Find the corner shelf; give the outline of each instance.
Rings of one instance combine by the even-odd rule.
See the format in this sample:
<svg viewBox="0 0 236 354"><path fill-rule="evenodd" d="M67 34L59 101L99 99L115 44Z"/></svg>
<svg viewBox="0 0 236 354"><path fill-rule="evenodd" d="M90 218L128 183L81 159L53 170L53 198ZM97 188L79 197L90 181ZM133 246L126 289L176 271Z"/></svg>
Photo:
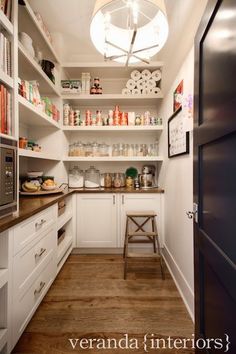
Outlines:
<svg viewBox="0 0 236 354"><path fill-rule="evenodd" d="M29 150L23 149L19 149L18 152L19 156L22 157L26 157L30 158L41 159L55 161L60 161L60 158L58 157L53 156L46 152L36 152Z"/></svg>
<svg viewBox="0 0 236 354"><path fill-rule="evenodd" d="M70 156L63 159L64 162L133 162L131 161L136 162L161 162L163 161L163 157L159 156L149 157L135 157L137 156L131 157L116 157L112 156L104 157L80 157L74 156L70 157Z"/></svg>
<svg viewBox="0 0 236 354"><path fill-rule="evenodd" d="M28 101L23 97L19 95L18 94L19 112L19 122L24 124L28 126L39 126L52 127L58 129L60 129L60 125L45 113L36 108L33 104Z"/></svg>
<svg viewBox="0 0 236 354"><path fill-rule="evenodd" d="M12 78L0 69L0 83L2 83L6 85L10 88L13 89L14 85L14 82Z"/></svg>
<svg viewBox="0 0 236 354"><path fill-rule="evenodd" d="M13 35L13 26L9 19L7 17L3 12L4 11L0 10L0 25L11 35Z"/></svg>
<svg viewBox="0 0 236 354"><path fill-rule="evenodd" d="M19 41L18 44L19 52L18 50L19 58L19 75L22 79L29 80L35 80L39 82L39 89L41 94L46 95L56 95L60 97L60 93L56 86L53 83L48 77L37 62L34 59L27 51Z"/></svg>
<svg viewBox="0 0 236 354"><path fill-rule="evenodd" d="M77 104L81 106L104 105L115 104L121 105L138 106L142 106L155 105L159 99L161 99L165 96L161 93L153 95L133 95L111 94L92 95L72 94L66 94L62 93L61 97L65 100L72 101Z"/></svg>
<svg viewBox="0 0 236 354"><path fill-rule="evenodd" d="M59 57L58 56L55 50L50 42L47 37L40 25L38 20L37 19L33 10L29 4L30 3L26 0L24 0L25 5L24 6L29 16L37 30L43 39L50 52L56 61L56 62L60 63Z"/></svg>
<svg viewBox="0 0 236 354"><path fill-rule="evenodd" d="M11 135L7 135L7 134L0 133L0 137L12 140L18 140L18 139Z"/></svg>

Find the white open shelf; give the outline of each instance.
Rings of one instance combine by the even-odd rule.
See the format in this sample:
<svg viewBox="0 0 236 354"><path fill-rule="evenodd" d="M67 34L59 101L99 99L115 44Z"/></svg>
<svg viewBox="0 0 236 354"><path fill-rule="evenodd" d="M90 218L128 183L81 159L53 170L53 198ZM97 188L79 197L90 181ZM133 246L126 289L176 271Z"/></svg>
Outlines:
<svg viewBox="0 0 236 354"><path fill-rule="evenodd" d="M89 132L93 131L106 132L106 131L111 132L122 132L126 131L131 132L151 132L149 131L158 132L163 131L163 125L156 125L152 126L146 125L138 126L64 126L61 128L65 131L84 131Z"/></svg>
<svg viewBox="0 0 236 354"><path fill-rule="evenodd" d="M19 119L20 123L22 123L28 126L43 126L54 127L58 129L60 129L60 128L59 124L46 114L38 109L32 104L23 97L19 95L18 94L19 110Z"/></svg>
<svg viewBox="0 0 236 354"><path fill-rule="evenodd" d="M19 58L19 77L22 79L32 81L30 80L35 80L39 82L39 90L41 94L46 95L55 95L60 96L60 92L59 91L53 83L48 77L42 69L41 67L27 51L19 41L18 44L19 52L18 50Z"/></svg>
<svg viewBox="0 0 236 354"><path fill-rule="evenodd" d="M73 214L70 212L66 212L63 214L59 217L58 216L57 230L60 230L68 221L72 219Z"/></svg>
<svg viewBox="0 0 236 354"><path fill-rule="evenodd" d="M18 140L13 136L9 135L1 133L0 132L0 137L12 140Z"/></svg>
<svg viewBox="0 0 236 354"><path fill-rule="evenodd" d="M14 82L12 78L0 69L0 82L1 82L8 86L8 87L13 88L14 86Z"/></svg>
<svg viewBox="0 0 236 354"><path fill-rule="evenodd" d="M8 269L1 269L0 267L0 290L8 281Z"/></svg>
<svg viewBox="0 0 236 354"><path fill-rule="evenodd" d="M5 15L1 9L0 12L0 25L3 26L6 31L11 35L13 35L13 26L11 22L9 20Z"/></svg>
<svg viewBox="0 0 236 354"><path fill-rule="evenodd" d="M0 351L3 349L7 342L7 331L8 333L7 329L0 329Z"/></svg>
<svg viewBox="0 0 236 354"><path fill-rule="evenodd" d="M72 245L73 239L72 241L72 237L66 236L64 240L58 245L57 256L57 264L59 264L62 259L71 245Z"/></svg>
<svg viewBox="0 0 236 354"><path fill-rule="evenodd" d="M146 69L153 71L159 68L163 68L164 63L160 61L154 61L149 64L139 63L133 64L126 68L124 64L122 64L110 61L106 62L104 61L102 62L95 62L73 63L63 63L62 66L67 73L69 77L73 78L78 77L77 75L81 72L90 72L91 76L94 77L98 76L102 78L118 78L116 79L125 78L130 78L131 72L135 69L141 70Z"/></svg>
<svg viewBox="0 0 236 354"><path fill-rule="evenodd" d="M44 152L35 152L31 150L21 149L19 149L18 152L20 157L24 157L40 159L56 161L60 161L61 160L60 157L55 157L57 156L50 155L50 153Z"/></svg>
<svg viewBox="0 0 236 354"><path fill-rule="evenodd" d="M64 162L73 162L77 161L84 162L127 162L136 162L134 161L141 162L159 162L163 161L163 157L159 156L149 157L135 157L137 156L131 157L116 157L112 156L106 157L84 157L70 156L63 159Z"/></svg>
<svg viewBox="0 0 236 354"><path fill-rule="evenodd" d="M163 98L163 93L151 95L134 95L112 94L91 95L77 94L62 94L62 99L70 101L74 104L75 103L81 106L104 105L114 104L123 105L130 105L141 106L156 105L158 100Z"/></svg>
<svg viewBox="0 0 236 354"><path fill-rule="evenodd" d="M39 33L44 41L51 54L56 62L60 62L59 58L56 52L51 43L47 37L45 33L41 27L33 10L29 4L30 3L26 0L24 0L25 5L24 7L26 10L33 24L36 28L36 29Z"/></svg>

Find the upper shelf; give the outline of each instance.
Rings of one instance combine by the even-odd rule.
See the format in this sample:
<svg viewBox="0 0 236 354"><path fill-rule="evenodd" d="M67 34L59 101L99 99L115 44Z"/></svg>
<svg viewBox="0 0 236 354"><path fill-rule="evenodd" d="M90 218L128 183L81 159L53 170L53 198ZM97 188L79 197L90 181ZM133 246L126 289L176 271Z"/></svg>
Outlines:
<svg viewBox="0 0 236 354"><path fill-rule="evenodd" d="M130 78L131 72L135 69L141 70L146 69L153 71L159 68L163 68L164 63L160 61L154 61L149 64L137 63L134 65L130 65L127 69L124 65L114 62L101 62L69 63L63 63L62 66L70 78L75 78L83 72L90 72L91 76L94 77L98 76L104 79L105 78L109 79L110 78L118 78L116 79L125 78Z"/></svg>
<svg viewBox="0 0 236 354"><path fill-rule="evenodd" d="M41 38L43 42L46 46L50 53L54 61L55 62L60 63L59 57L45 33L41 27L34 12L29 3L27 0L24 0L25 5L20 7L25 9L25 13L27 13L30 20L36 30L40 35ZM32 29L31 32L33 32Z"/></svg>
<svg viewBox="0 0 236 354"><path fill-rule="evenodd" d="M163 93L152 95L133 95L111 94L92 95L72 94L62 94L62 98L65 100L72 101L82 106L103 105L103 106L108 105L112 103L120 105L139 106L155 105L158 101L158 100L163 98Z"/></svg>
<svg viewBox="0 0 236 354"><path fill-rule="evenodd" d="M126 125L128 126L64 126L61 128L65 131L71 131L98 132L143 132L162 132L163 130L163 125L155 125L151 126L151 125L130 126Z"/></svg>
<svg viewBox="0 0 236 354"><path fill-rule="evenodd" d="M22 123L28 126L42 126L53 127L57 129L60 129L60 125L45 113L36 108L34 105L29 102L24 98L22 96L18 95L19 109L19 119L20 123Z"/></svg>
<svg viewBox="0 0 236 354"><path fill-rule="evenodd" d="M59 91L53 83L44 72L38 63L30 55L25 49L21 43L19 41L18 45L19 51L19 77L22 79L29 80L29 81L33 80L37 80L39 83L39 90L41 94L46 95L55 95L60 96L60 92Z"/></svg>
<svg viewBox="0 0 236 354"><path fill-rule="evenodd" d="M14 82L12 78L0 69L0 83L4 83L6 85L11 88L13 88L14 84Z"/></svg>
<svg viewBox="0 0 236 354"><path fill-rule="evenodd" d="M11 35L13 35L13 26L12 24L7 17L3 12L4 11L0 10L0 25L3 26L6 31Z"/></svg>

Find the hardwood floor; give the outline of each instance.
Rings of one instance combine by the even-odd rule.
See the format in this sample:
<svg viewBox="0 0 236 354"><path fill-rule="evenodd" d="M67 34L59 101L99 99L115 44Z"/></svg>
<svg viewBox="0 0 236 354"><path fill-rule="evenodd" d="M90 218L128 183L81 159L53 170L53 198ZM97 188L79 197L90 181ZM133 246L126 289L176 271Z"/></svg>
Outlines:
<svg viewBox="0 0 236 354"><path fill-rule="evenodd" d="M71 354L76 352L117 354L124 353L146 353L143 343L145 334L153 334L154 338L163 338L167 341L169 336L173 338L192 338L193 325L174 283L167 271L166 280L161 279L160 267L153 261L131 260L127 280L123 280L123 258L119 255L71 255L46 296L12 353L25 354L58 354L67 353ZM168 354L181 353L193 353L193 349L160 349L154 344L155 349L151 349L151 339L147 340L147 350L152 353L156 352ZM93 349L81 349L78 343L74 350L68 339L83 339L81 338L99 339L92 343ZM131 347L131 339L135 338L132 342L134 349L122 349L118 347L125 346L125 338L115 350L114 342L110 343L113 349L109 349L108 338L113 338L117 340L124 338L125 333L129 336ZM103 338L107 349L98 349L98 340L101 344ZM160 342L160 348L164 347L162 342ZM76 344L74 340L72 344Z"/></svg>

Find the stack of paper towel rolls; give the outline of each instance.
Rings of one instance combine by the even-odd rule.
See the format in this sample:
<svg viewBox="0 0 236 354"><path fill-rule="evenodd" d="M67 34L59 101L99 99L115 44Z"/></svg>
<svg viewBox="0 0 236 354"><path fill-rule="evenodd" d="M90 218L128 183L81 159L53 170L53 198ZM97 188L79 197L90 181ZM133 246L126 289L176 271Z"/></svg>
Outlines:
<svg viewBox="0 0 236 354"><path fill-rule="evenodd" d="M141 72L137 70L132 71L131 74L131 78L127 81L126 86L127 87L122 90L122 94L127 95L142 95L156 94L160 93L160 86L159 88L158 84L160 81L162 76L160 68L152 72L150 70L146 69Z"/></svg>

